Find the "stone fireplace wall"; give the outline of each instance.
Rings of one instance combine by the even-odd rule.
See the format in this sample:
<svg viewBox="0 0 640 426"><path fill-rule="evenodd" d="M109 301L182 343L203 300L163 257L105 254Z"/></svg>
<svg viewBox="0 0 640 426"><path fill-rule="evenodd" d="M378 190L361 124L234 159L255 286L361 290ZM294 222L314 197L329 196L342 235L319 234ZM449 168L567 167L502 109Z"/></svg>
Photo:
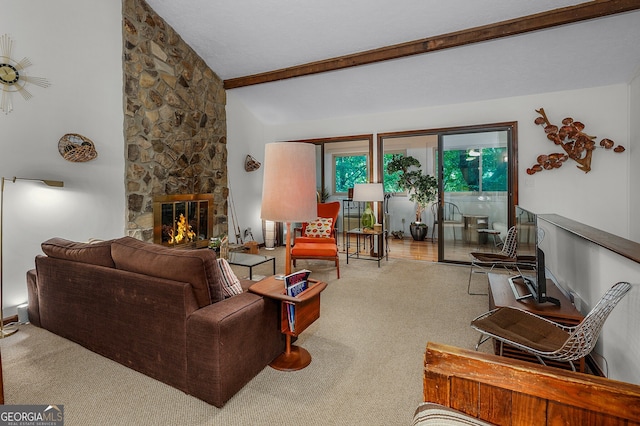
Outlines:
<svg viewBox="0 0 640 426"><path fill-rule="evenodd" d="M123 0L123 54L126 161L125 191L128 211L128 235L146 241L153 242L153 197L157 195L200 194L214 194L214 223L213 236L227 233L227 195L226 96L222 81L161 17L156 14L144 0Z"/></svg>

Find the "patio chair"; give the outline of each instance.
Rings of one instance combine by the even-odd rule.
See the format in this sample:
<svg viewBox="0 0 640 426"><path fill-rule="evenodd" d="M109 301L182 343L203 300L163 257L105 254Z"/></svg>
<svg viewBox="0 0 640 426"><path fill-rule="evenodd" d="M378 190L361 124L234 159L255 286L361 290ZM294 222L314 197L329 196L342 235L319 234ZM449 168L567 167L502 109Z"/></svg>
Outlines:
<svg viewBox="0 0 640 426"><path fill-rule="evenodd" d="M573 362L587 356L594 348L605 321L613 309L630 289L631 285L626 282L618 282L611 287L577 326L566 326L547 319L524 310L510 307L502 307L488 312L478 317L471 322L471 327L481 333L476 349L483 343L492 338L500 342L500 356L503 352L503 347L505 343L535 356L541 364L546 365L543 359L569 362L573 371L577 371Z"/></svg>
<svg viewBox="0 0 640 426"><path fill-rule="evenodd" d="M436 228L442 219L443 227L443 232L445 227L451 227L452 229L454 242L456 239L456 229L459 228L461 235L461 239L463 238L464 220L463 215L456 204L449 202L444 202L442 218L438 215L438 203L432 204L431 208L434 219L431 239L433 243L434 239L434 233Z"/></svg>
<svg viewBox="0 0 640 426"><path fill-rule="evenodd" d="M340 209L340 203L336 201L328 203L318 203L317 211L318 217L315 221L307 223L303 223L301 228L296 228L295 232L301 232L300 236L294 236L293 246L291 249L291 259L295 268L297 259L309 259L328 260L333 261L336 267L338 280L340 278L338 249L336 231L335 227Z"/></svg>
<svg viewBox="0 0 640 426"><path fill-rule="evenodd" d="M502 250L498 253L488 252L472 252L469 254L471 259L471 264L468 283L467 293L470 295L485 295L488 293L472 293L470 288L471 286L471 278L473 273L489 273L496 267L502 267L506 269L517 267L518 263L517 252L517 245L518 241L517 234L517 228L513 225L508 231L504 242L502 246Z"/></svg>

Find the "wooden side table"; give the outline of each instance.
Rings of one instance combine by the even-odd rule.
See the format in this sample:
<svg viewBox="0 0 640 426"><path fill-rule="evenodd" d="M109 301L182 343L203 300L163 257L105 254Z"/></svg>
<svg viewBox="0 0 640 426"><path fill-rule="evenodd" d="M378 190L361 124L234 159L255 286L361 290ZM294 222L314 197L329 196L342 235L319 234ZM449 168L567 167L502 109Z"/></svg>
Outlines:
<svg viewBox="0 0 640 426"><path fill-rule="evenodd" d="M278 280L273 276L264 279L252 285L248 290L262 296L281 301L281 313L280 330L286 337L286 350L269 364L272 368L283 371L294 371L302 369L309 365L311 361L311 355L306 349L291 344L291 336L297 336L316 320L320 317L320 293L326 288L327 283L309 279L309 288L295 297L285 295L284 280ZM295 331L290 331L287 310L288 304L293 304L295 308Z"/></svg>
<svg viewBox="0 0 640 426"><path fill-rule="evenodd" d="M492 309L505 306L522 309L535 314L565 325L571 326L579 324L582 320L583 316L575 307L567 297L558 289L556 285L551 279L547 279L547 294L561 301L561 306L557 306L551 303L537 304L533 299L516 300L508 281L509 275L493 273L489 273L488 276L490 291L489 298L489 308ZM514 282L523 295L527 290L521 280L516 279Z"/></svg>

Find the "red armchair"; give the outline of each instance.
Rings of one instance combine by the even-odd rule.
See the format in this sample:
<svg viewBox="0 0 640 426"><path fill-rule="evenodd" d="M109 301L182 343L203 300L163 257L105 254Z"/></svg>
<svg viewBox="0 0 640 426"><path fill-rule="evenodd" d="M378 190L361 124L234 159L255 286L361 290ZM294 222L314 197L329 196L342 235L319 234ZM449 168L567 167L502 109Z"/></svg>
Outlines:
<svg viewBox="0 0 640 426"><path fill-rule="evenodd" d="M319 203L317 209L318 217L315 221L307 223L303 223L301 228L296 229L302 234L295 237L291 253L291 258L295 268L297 259L310 259L329 260L334 262L337 270L337 278L340 279L338 248L335 227L340 209L340 203L336 201L328 203Z"/></svg>

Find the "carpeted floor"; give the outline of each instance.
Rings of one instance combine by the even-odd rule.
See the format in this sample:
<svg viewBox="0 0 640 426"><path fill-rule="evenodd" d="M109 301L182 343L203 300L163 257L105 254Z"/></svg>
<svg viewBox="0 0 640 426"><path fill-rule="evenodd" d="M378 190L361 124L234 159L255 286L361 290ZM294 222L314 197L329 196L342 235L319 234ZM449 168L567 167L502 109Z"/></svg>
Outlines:
<svg viewBox="0 0 640 426"><path fill-rule="evenodd" d="M298 267L314 270L312 277L329 282L321 297L321 318L300 335L297 344L309 350L313 358L310 366L298 372L280 372L267 367L221 409L217 408L93 353L77 345L31 325L22 326L18 333L0 342L6 404L63 404L65 412L65 425L322 425L408 425L422 397L422 369L424 348L429 340L470 349L474 348L478 335L468 326L471 320L488 309L487 296L467 296L468 267L402 260L385 260L379 269L374 261L350 260L349 266L342 258L341 279L336 281L335 269L322 262L299 262ZM484 277L478 276L476 284L481 285Z"/></svg>

